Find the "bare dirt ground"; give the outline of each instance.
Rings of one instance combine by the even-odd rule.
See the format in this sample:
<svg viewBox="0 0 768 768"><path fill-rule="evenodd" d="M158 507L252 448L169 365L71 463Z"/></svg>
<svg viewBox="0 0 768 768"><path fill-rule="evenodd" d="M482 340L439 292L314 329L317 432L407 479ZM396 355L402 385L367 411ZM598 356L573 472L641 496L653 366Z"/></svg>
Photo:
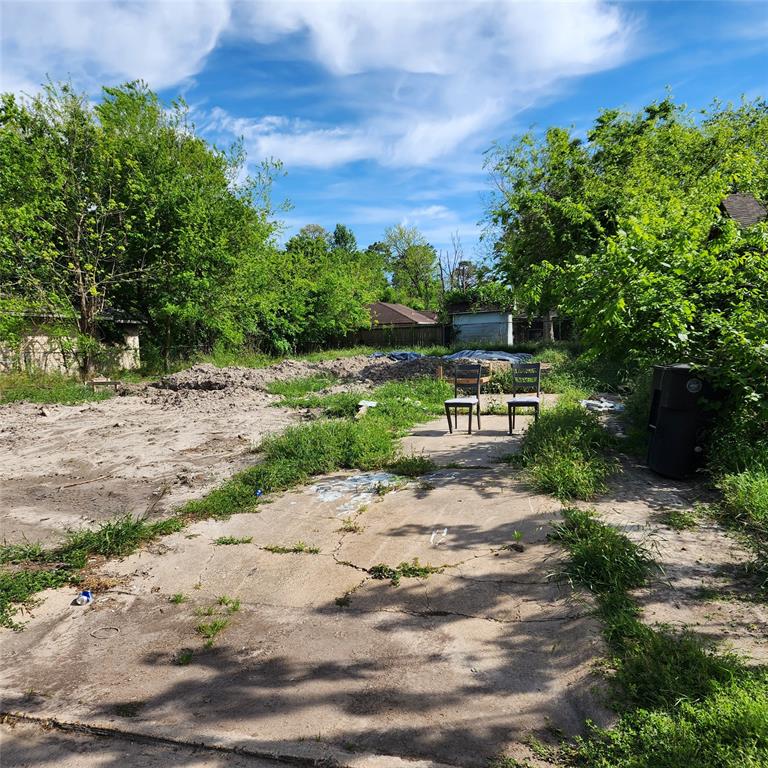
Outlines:
<svg viewBox="0 0 768 768"><path fill-rule="evenodd" d="M497 460L518 449L527 418L521 418L517 435L507 436L505 416L484 416L482 430L448 436L443 418L418 427L403 442L404 451L430 455L442 468L412 482L381 473L338 473L278 497L254 514L236 515L225 521L200 521L124 559L103 564L95 575L114 585L85 607L71 605L75 589L50 590L30 613L24 632L2 631L3 711L85 728L77 735L32 730L28 739L3 726L4 749L23 766L135 765L226 765L212 749L224 749L234 760L277 758L296 764L375 768L482 767L499 752L542 766L525 744L533 737L549 742L583 732L585 719L610 723L598 666L606 651L589 597L552 577L562 566L563 552L546 537L561 505L529 489L520 472ZM696 483L670 483L628 460L609 492L594 505L601 517L652 547L664 570L639 596L646 621L687 625L758 662L768 660L768 610L748 599L714 600L706 588L734 590L749 553L719 527L704 520L681 532L664 523L669 510L689 510L704 492ZM109 422L107 407L133 402L144 414L169 412L183 435L195 428L198 441L210 439L208 428L225 440L236 431L226 409L252 411L251 432L229 458L200 458L199 472L215 464L226 475L249 457L244 452L271 415L274 430L296 417L269 406L263 383L243 386L240 380L230 387L160 390L100 403L102 424ZM375 577L374 566L414 562L440 570L393 582ZM63 423L52 422L37 438L57 446L61 461L69 457ZM198 627L216 620L226 622L208 649ZM300 542L319 551L281 554L270 549ZM33 460L35 439L18 428L15 438ZM85 483L83 503L100 506L99 486ZM99 438L110 465L118 469L120 460L108 438ZM137 441L160 438L139 422ZM128 478L148 495L151 486L138 475ZM51 508L55 495L37 503L38 515ZM37 418L29 405L14 410L30 421ZM102 761L76 762L86 748ZM153 447L134 446L137 463ZM216 545L219 537L242 539L242 544ZM239 601L239 610L228 611L221 598ZM121 734L141 745L135 748L115 738ZM78 408L59 418L77 420ZM193 418L194 408L213 410Z"/></svg>
<svg viewBox="0 0 768 768"><path fill-rule="evenodd" d="M316 363L288 360L264 369L226 368L202 364L163 379L158 386L135 386L128 389L135 393L77 406L42 406L24 403L0 405L0 539L14 543L26 540L50 543L60 539L66 529L93 525L123 514L160 516L192 498L197 498L254 460L249 451L266 435L281 430L301 417L295 412L273 407L279 399L263 390L272 381L328 372L360 387L434 371L434 360L400 362L360 356Z"/></svg>

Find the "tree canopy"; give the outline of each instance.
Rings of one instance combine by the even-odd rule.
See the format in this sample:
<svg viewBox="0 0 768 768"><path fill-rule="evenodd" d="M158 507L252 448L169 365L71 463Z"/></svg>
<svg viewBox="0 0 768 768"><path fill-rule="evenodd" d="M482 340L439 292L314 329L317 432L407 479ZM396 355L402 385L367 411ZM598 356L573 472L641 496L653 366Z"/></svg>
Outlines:
<svg viewBox="0 0 768 768"><path fill-rule="evenodd" d="M709 369L713 378L751 398L768 394L768 223L743 227L726 216L720 204L728 193L740 191L768 201L768 107L763 99L728 107L718 104L696 115L667 99L632 115L613 110L602 112L583 141L570 130L552 127L540 139L528 133L508 146L496 147L488 160L497 192L486 214L495 242L497 269L532 309L556 308L572 317L590 353L629 368L653 362L685 360Z"/></svg>
<svg viewBox="0 0 768 768"><path fill-rule="evenodd" d="M146 85L136 82L105 90L96 105L67 85L48 84L38 96L24 101L5 93L0 104L0 309L70 318L79 328L83 367L89 369L106 317L119 313L144 322L143 353L167 360L219 345L234 347L245 345L286 353L298 345L327 342L370 322L365 304L380 298L386 287L384 254L359 250L352 230L340 223L331 234L318 225L307 225L281 249L277 242L279 226L270 202L270 188L277 164L261 164L255 177L246 174L243 148L238 142L222 151L199 137L182 100L164 106Z"/></svg>

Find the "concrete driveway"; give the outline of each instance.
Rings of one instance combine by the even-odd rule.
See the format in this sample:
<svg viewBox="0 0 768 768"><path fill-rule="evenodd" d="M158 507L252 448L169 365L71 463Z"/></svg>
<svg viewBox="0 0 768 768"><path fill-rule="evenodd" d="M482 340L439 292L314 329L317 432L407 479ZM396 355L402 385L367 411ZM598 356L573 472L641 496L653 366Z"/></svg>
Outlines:
<svg viewBox="0 0 768 768"><path fill-rule="evenodd" d="M72 589L49 592L22 633L3 633L4 710L162 739L306 761L324 759L351 766L444 765L481 766L502 750L521 759L532 757L524 743L531 735L546 741L554 733L579 734L586 718L606 723L592 663L603 653L598 626L584 603L549 577L559 568L560 552L546 537L559 505L526 489L514 470L493 460L516 449L518 438L505 435L506 417L485 417L483 432L446 437L444 421L423 426L404 442L405 451L421 450L452 466L407 483L385 475L340 473L278 498L257 513L198 523L124 560L105 564L96 574L111 586L86 607L71 606ZM415 560L440 571L399 580L372 578L371 569L379 563L393 568ZM228 622L208 649L196 628L217 619ZM320 552L277 553L264 548L292 548L299 543ZM217 545L219 537L250 538L249 544ZM234 613L218 602L222 596L241 603ZM170 602L172 595L184 595L184 603ZM31 765L56 765L41 758Z"/></svg>

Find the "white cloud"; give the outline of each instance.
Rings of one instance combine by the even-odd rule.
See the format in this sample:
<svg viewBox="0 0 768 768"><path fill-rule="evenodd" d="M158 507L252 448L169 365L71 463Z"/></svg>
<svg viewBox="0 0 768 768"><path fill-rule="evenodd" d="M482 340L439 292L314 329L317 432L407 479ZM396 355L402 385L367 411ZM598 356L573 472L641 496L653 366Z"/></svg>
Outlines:
<svg viewBox="0 0 768 768"><path fill-rule="evenodd" d="M222 137L243 135L250 155L255 159L269 155L281 158L287 165L326 168L361 160L373 160L385 165L408 166L432 163L476 142L487 143L487 132L560 84L564 79L615 66L627 57L634 25L623 10L602 0L575 0L571 2L517 2L513 0L373 0L262 1L196 0L143 2L68 0L2 1L2 89L26 88L50 75L56 79L71 75L75 83L90 90L103 83L143 77L154 89L178 84L200 72L210 51L230 37L254 47L267 43L290 43L290 50L331 74L324 100L348 104L351 92L359 118L313 124L283 116L251 115L237 118L218 111L208 122Z"/></svg>
<svg viewBox="0 0 768 768"><path fill-rule="evenodd" d="M339 82L353 82L367 109L361 121L351 126L297 125L260 134L250 146L257 154L268 148L287 162L313 167L326 167L351 160L372 159L384 165L409 166L430 164L479 138L484 143L483 134L559 85L564 79L615 66L627 57L634 27L627 14L601 0L573 2L520 2L501 0L355 2L351 0L324 0L316 2L253 3L245 6L238 35L261 43L287 39L303 41L302 54L334 75Z"/></svg>
<svg viewBox="0 0 768 768"><path fill-rule="evenodd" d="M143 78L155 89L177 84L198 71L230 22L231 10L228 0L185 0L181 2L128 2L76 0L4 0L0 5L2 17L2 58L0 62L0 85L3 90L33 90L49 75L55 79L71 77L78 86L91 90L103 84Z"/></svg>

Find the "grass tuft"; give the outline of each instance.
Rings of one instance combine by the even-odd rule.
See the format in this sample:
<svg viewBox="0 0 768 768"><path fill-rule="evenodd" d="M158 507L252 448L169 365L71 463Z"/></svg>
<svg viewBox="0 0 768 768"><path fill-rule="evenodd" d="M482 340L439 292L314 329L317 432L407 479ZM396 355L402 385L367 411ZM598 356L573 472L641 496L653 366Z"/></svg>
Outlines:
<svg viewBox="0 0 768 768"><path fill-rule="evenodd" d="M240 537L226 536L224 537L220 537L214 540L214 545L221 546L248 544L252 543L254 537Z"/></svg>
<svg viewBox="0 0 768 768"><path fill-rule="evenodd" d="M215 639L229 624L229 620L224 618L218 618L208 622L202 622L196 626L196 632L202 636L206 640L205 647L209 648L213 646Z"/></svg>
<svg viewBox="0 0 768 768"><path fill-rule="evenodd" d="M618 468L616 462L608 458L606 453L613 441L601 425L596 415L587 411L578 404L562 399L555 407L542 411L540 418L528 428L521 453L514 461L525 467L533 485L539 491L551 494L564 501L575 499L589 499L606 490L606 479Z"/></svg>
<svg viewBox="0 0 768 768"><path fill-rule="evenodd" d="M433 460L428 457L421 455L402 456L388 466L388 470L395 474L408 477L418 477L436 470L437 466Z"/></svg>
<svg viewBox="0 0 768 768"><path fill-rule="evenodd" d="M31 403L73 405L93 401L100 401L110 398L113 393L102 390L94 392L92 388L73 378L59 374L49 374L37 373L31 374L14 372L0 375L0 403L6 403L26 401Z"/></svg>
<svg viewBox="0 0 768 768"><path fill-rule="evenodd" d="M307 554L319 554L321 550L317 547L309 545L302 541L299 541L294 544L286 546L280 545L272 545L261 547L266 551L276 554L302 553Z"/></svg>

